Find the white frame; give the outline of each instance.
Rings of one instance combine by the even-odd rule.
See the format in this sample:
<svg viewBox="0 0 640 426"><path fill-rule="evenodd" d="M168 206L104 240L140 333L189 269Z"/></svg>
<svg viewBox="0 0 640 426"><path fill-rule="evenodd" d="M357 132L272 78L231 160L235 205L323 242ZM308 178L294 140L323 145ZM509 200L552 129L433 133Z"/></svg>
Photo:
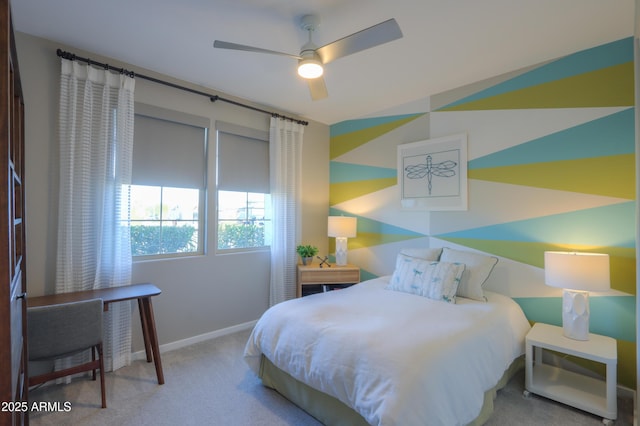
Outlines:
<svg viewBox="0 0 640 426"><path fill-rule="evenodd" d="M459 210L467 210L467 133L461 133L448 136L398 145L397 150L397 161L398 183L400 189L401 205L404 210L431 210L436 211Z"/></svg>

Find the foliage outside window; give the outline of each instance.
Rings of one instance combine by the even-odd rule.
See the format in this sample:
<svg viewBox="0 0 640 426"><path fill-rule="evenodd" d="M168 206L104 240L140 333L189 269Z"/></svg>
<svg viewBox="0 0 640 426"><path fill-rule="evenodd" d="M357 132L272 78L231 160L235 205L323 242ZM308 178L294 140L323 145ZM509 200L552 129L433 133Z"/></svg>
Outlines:
<svg viewBox="0 0 640 426"><path fill-rule="evenodd" d="M137 257L173 254L181 254L185 255L202 253L202 241L199 223L201 200L200 190L188 188L175 188L156 186L133 185L129 186L131 201L130 222L132 256Z"/></svg>
<svg viewBox="0 0 640 426"><path fill-rule="evenodd" d="M217 246L219 250L228 250L267 247L271 232L271 222L269 212L270 194L218 190L218 239Z"/></svg>

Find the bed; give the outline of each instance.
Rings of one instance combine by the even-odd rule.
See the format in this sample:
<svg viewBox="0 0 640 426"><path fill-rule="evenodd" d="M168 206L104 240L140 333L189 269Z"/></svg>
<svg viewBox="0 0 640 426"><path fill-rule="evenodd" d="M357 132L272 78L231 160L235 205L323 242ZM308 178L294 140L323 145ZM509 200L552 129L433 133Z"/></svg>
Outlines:
<svg viewBox="0 0 640 426"><path fill-rule="evenodd" d="M480 289L496 262L478 262L477 254L459 253L468 263L454 262L443 253L420 257L399 253L393 275L372 279L342 290L313 295L280 303L267 310L255 325L245 348L245 360L266 386L272 387L323 423L330 425L462 425L483 423L490 415L495 392L521 367L525 336L530 326L519 306L509 297Z"/></svg>

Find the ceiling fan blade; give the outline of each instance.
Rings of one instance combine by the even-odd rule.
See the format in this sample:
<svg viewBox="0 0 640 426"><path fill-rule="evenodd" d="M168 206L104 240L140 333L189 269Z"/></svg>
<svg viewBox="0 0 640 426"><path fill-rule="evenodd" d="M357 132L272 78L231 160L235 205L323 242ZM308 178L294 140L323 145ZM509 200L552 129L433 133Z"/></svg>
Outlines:
<svg viewBox="0 0 640 426"><path fill-rule="evenodd" d="M326 98L328 94L325 82L322 76L317 78L307 80L312 99L314 101Z"/></svg>
<svg viewBox="0 0 640 426"><path fill-rule="evenodd" d="M350 35L321 47L316 50L324 65L336 59L359 52L363 50L401 38L403 35L401 30L395 19L391 19Z"/></svg>
<svg viewBox="0 0 640 426"><path fill-rule="evenodd" d="M273 54L277 55L286 56L296 59L301 59L300 56L266 49L250 46L228 42L225 41L215 40L213 46L215 48L219 48L252 52L269 54Z"/></svg>

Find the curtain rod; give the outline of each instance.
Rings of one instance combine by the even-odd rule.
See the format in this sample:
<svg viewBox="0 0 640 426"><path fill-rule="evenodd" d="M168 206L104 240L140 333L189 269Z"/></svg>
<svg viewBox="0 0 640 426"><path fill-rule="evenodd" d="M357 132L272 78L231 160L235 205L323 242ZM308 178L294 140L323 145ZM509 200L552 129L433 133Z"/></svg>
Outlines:
<svg viewBox="0 0 640 426"><path fill-rule="evenodd" d="M288 120L302 125L307 126L308 122L265 110L222 97L218 95L213 95L197 90L166 81L136 73L123 68L115 67L105 63L101 63L87 58L80 57L72 53L57 49L57 56L72 61L76 60L88 63L87 64L101 67L107 70L111 70L125 74L132 78L136 77L167 86L199 95L204 96L209 98L211 102L221 101L241 107L270 115L273 117Z"/></svg>

